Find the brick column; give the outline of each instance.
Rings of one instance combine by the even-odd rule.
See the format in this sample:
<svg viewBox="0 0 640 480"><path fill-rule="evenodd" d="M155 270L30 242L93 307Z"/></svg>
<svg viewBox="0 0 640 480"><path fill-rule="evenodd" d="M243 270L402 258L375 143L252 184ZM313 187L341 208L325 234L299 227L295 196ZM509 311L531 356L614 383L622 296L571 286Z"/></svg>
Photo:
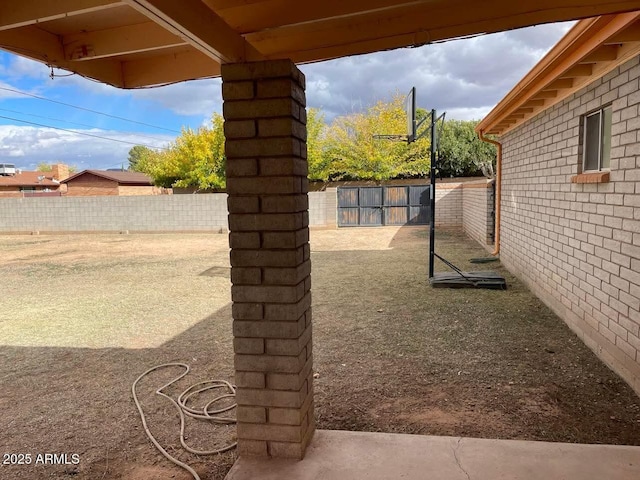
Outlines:
<svg viewBox="0 0 640 480"><path fill-rule="evenodd" d="M230 235L234 346L238 410L238 454L302 458L314 431L310 274L308 217L306 141L305 78L292 62L279 60L223 65L222 72L227 164L226 168Z"/></svg>

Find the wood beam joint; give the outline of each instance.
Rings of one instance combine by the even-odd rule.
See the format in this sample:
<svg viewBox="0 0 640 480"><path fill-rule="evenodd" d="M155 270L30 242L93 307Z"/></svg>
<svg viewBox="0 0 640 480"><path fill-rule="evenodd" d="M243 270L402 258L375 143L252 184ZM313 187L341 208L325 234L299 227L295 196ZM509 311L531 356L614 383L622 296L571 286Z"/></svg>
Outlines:
<svg viewBox="0 0 640 480"><path fill-rule="evenodd" d="M227 24L211 9L200 0L183 0L179 1L171 0L124 0L130 5L158 24L182 38L198 50L219 63L225 63L244 62L250 60L259 60L261 56L256 49Z"/></svg>

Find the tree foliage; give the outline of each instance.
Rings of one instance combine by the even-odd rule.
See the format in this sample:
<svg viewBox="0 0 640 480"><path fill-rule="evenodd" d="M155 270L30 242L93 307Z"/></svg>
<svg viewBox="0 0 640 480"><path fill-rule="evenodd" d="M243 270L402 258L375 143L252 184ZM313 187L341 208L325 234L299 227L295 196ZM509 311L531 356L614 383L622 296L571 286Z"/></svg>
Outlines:
<svg viewBox="0 0 640 480"><path fill-rule="evenodd" d="M326 130L320 150L325 158L319 164L323 167L317 170L310 167L310 178L322 180L383 180L402 177L414 177L427 175L430 167L429 138L424 138L408 145L404 142L396 142L373 138L379 134L406 134L406 116L403 105L403 96L395 95L390 102L379 102L364 112L336 118Z"/></svg>
<svg viewBox="0 0 640 480"><path fill-rule="evenodd" d="M128 160L129 170L136 171L140 171L138 165L143 163L151 156L155 155L155 151L145 146L140 145L136 145L130 149L128 156Z"/></svg>
<svg viewBox="0 0 640 480"><path fill-rule="evenodd" d="M438 167L442 176L470 176L481 175L484 169L487 173L492 172L495 165L496 153L495 146L479 139L474 129L478 122L473 121L449 120L444 123L439 140L439 160Z"/></svg>
<svg viewBox="0 0 640 480"><path fill-rule="evenodd" d="M363 112L337 117L328 125L321 110L310 108L307 112L307 154L310 180L324 181L341 180L373 180L377 181L399 178L427 177L430 169L430 136L426 135L411 144L373 138L379 134L406 134L406 115L403 96L395 95L389 102L380 101ZM156 151L143 146L134 146L129 153L129 168L152 176L156 185L166 187L193 187L198 190L219 189L225 186L225 165L223 119L216 113L209 124L196 130L184 129L179 137L164 151ZM473 130L477 122L450 120L445 122L439 136L440 161L439 167L443 176L480 175L482 165L492 165L495 160L495 147L479 140ZM428 116L429 112L419 108L417 112L418 121Z"/></svg>
<svg viewBox="0 0 640 480"><path fill-rule="evenodd" d="M135 165L136 170L147 174L152 177L156 185L164 187L193 187L199 190L225 188L225 165L223 119L219 114L214 114L210 123L196 130L189 129L183 129L181 134L165 151L145 151L138 158Z"/></svg>
<svg viewBox="0 0 640 480"><path fill-rule="evenodd" d="M324 116L319 109L309 108L307 112L307 144L308 174L309 180L326 180L330 173L330 167L331 163L330 158L326 153L326 144L327 126L325 123Z"/></svg>

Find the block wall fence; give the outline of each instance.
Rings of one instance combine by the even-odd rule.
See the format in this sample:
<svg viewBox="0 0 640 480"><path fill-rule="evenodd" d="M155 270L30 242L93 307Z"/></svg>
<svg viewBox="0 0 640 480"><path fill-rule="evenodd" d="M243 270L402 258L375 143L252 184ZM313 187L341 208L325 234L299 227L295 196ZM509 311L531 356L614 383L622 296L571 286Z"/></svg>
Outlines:
<svg viewBox="0 0 640 480"><path fill-rule="evenodd" d="M503 136L503 166L501 240L501 261L565 321L590 348L640 394L640 62L637 57ZM572 183L572 177L581 173L581 115L608 105L612 105L612 125L610 179L607 183Z"/></svg>
<svg viewBox="0 0 640 480"><path fill-rule="evenodd" d="M65 232L228 232L227 196L224 192L209 194L135 196L55 197L0 198L0 233ZM445 183L437 185L436 204L436 225L441 228L461 229L484 246L488 244L487 228L493 228L489 217L492 209L491 184L485 180L465 182ZM337 228L337 190L334 186L323 191L309 192L309 225L313 227Z"/></svg>

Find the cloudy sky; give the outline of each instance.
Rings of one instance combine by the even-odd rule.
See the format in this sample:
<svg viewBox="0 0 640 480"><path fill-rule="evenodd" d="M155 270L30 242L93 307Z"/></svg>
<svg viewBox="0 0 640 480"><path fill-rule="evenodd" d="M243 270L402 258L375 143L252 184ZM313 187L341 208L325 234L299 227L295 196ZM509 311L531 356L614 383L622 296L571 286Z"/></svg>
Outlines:
<svg viewBox="0 0 640 480"><path fill-rule="evenodd" d="M126 167L129 150L135 143L162 148L172 141L183 127L197 128L215 112L221 112L220 79L187 82L159 88L128 91L120 90L73 75L50 78L50 70L42 64L0 51L0 163L12 163L25 170L34 169L38 163L67 163L81 169ZM566 32L573 23L563 23L538 26L502 33L408 49L402 49L301 66L307 78L307 105L322 109L327 119L361 110L381 99L389 99L395 92L406 93L414 85L417 90L417 106L447 111L447 118L481 119Z"/></svg>

